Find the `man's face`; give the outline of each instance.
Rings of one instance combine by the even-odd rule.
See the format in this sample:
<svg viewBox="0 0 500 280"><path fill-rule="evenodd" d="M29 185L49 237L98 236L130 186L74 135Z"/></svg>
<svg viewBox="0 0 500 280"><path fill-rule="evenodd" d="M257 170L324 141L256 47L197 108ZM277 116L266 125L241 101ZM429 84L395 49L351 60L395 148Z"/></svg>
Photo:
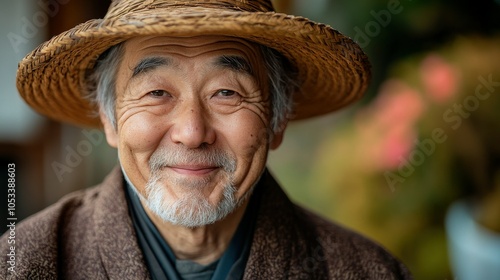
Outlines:
<svg viewBox="0 0 500 280"><path fill-rule="evenodd" d="M116 83L116 129L102 116L108 142L118 150L122 167L139 193L146 198L148 207L156 214L169 222L186 226L198 226L221 219L235 208L240 200L251 190L264 169L269 147L278 147L282 134L275 136L269 144L270 106L265 69L258 47L245 41L229 37L200 36L187 38L153 37L134 38L126 42L123 57L117 72Z"/></svg>

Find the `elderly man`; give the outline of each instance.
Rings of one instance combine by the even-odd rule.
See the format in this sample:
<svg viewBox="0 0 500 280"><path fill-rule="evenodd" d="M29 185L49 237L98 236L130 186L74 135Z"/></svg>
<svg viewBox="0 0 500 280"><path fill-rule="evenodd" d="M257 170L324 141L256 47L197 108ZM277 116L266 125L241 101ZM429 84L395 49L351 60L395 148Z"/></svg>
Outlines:
<svg viewBox="0 0 500 280"><path fill-rule="evenodd" d="M265 167L268 151L279 147L288 120L302 119L334 111L358 99L368 85L369 67L366 57L355 43L327 26L298 17L275 13L269 1L162 1L114 0L104 20L92 20L54 38L39 47L21 62L17 82L20 93L33 108L55 119L82 125L102 126L109 144L117 149L120 165L98 186L70 195L19 225L16 230L16 264L13 269L7 262L9 246L6 235L0 241L4 261L0 263L3 276L21 279L198 279L410 279L407 269L383 249L361 236L329 222L291 203Z"/></svg>

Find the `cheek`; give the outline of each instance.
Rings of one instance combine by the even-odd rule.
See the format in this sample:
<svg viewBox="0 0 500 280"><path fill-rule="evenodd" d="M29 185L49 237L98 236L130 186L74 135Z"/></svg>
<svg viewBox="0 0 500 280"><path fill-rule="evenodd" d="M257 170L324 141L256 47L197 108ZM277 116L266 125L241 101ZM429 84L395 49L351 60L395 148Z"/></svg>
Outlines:
<svg viewBox="0 0 500 280"><path fill-rule="evenodd" d="M246 116L245 121L234 122L232 126L226 126L225 132L225 136L235 155L237 160L237 167L234 180L235 186L237 189L236 198L241 199L255 183L265 167L267 158L268 146L267 130L260 117L252 113Z"/></svg>
<svg viewBox="0 0 500 280"><path fill-rule="evenodd" d="M138 153L147 152L155 149L161 141L164 135L163 128L155 118L146 113L142 114L137 114L127 119L124 123L120 124L121 137L121 141L122 148L127 148L134 151L134 153Z"/></svg>
<svg viewBox="0 0 500 280"><path fill-rule="evenodd" d="M224 125L222 131L226 133L226 137L231 144L237 147L236 153L240 155L244 155L251 157L259 150L267 147L269 136L269 109L266 103L261 100L251 101L245 100L235 111L230 114L230 118L224 121Z"/></svg>
<svg viewBox="0 0 500 280"><path fill-rule="evenodd" d="M267 129L260 117L253 113L244 113L231 121L229 125L225 125L221 133L224 133L227 140L232 149L238 158L238 160L243 166L243 164L248 166L244 168L250 168L251 163L257 161L265 161L265 151L267 151L268 142L267 139Z"/></svg>
<svg viewBox="0 0 500 280"><path fill-rule="evenodd" d="M164 133L161 127L152 120L155 118L149 118L147 114L137 114L127 119L124 123L119 123L119 151L121 163L127 174L134 185L142 192L145 184L149 177L149 170L148 161L150 156L155 150L163 138Z"/></svg>

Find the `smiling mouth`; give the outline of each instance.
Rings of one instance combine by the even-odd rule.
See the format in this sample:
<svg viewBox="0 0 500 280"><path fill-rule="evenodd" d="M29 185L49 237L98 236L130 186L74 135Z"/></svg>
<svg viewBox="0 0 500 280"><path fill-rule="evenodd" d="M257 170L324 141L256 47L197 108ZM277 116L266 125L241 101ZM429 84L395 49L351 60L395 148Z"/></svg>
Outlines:
<svg viewBox="0 0 500 280"><path fill-rule="evenodd" d="M209 174L214 171L220 168L216 166L169 166L168 168L177 173L180 174L184 175L201 176Z"/></svg>

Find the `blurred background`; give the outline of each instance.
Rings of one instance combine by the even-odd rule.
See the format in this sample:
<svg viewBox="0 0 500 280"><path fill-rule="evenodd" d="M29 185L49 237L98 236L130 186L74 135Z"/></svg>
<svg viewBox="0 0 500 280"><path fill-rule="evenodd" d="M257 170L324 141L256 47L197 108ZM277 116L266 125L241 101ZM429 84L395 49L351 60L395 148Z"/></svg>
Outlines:
<svg viewBox="0 0 500 280"><path fill-rule="evenodd" d="M273 3L278 11L299 15L328 24L357 41L368 54L372 63L373 79L368 93L359 103L335 114L310 120L290 123L282 146L270 155L269 166L294 201L379 242L406 264L417 279L500 279L500 0L457 1L447 0L277 0ZM103 17L110 1L98 0L0 0L0 162L4 169L1 179L7 187L7 165L14 162L16 169L16 217L21 220L53 203L66 193L98 183L117 163L116 152L108 147L101 131L89 128L81 128L52 121L30 110L19 97L15 85L15 75L18 61L43 41L89 19ZM7 192L3 191L2 206L0 219L7 220Z"/></svg>

